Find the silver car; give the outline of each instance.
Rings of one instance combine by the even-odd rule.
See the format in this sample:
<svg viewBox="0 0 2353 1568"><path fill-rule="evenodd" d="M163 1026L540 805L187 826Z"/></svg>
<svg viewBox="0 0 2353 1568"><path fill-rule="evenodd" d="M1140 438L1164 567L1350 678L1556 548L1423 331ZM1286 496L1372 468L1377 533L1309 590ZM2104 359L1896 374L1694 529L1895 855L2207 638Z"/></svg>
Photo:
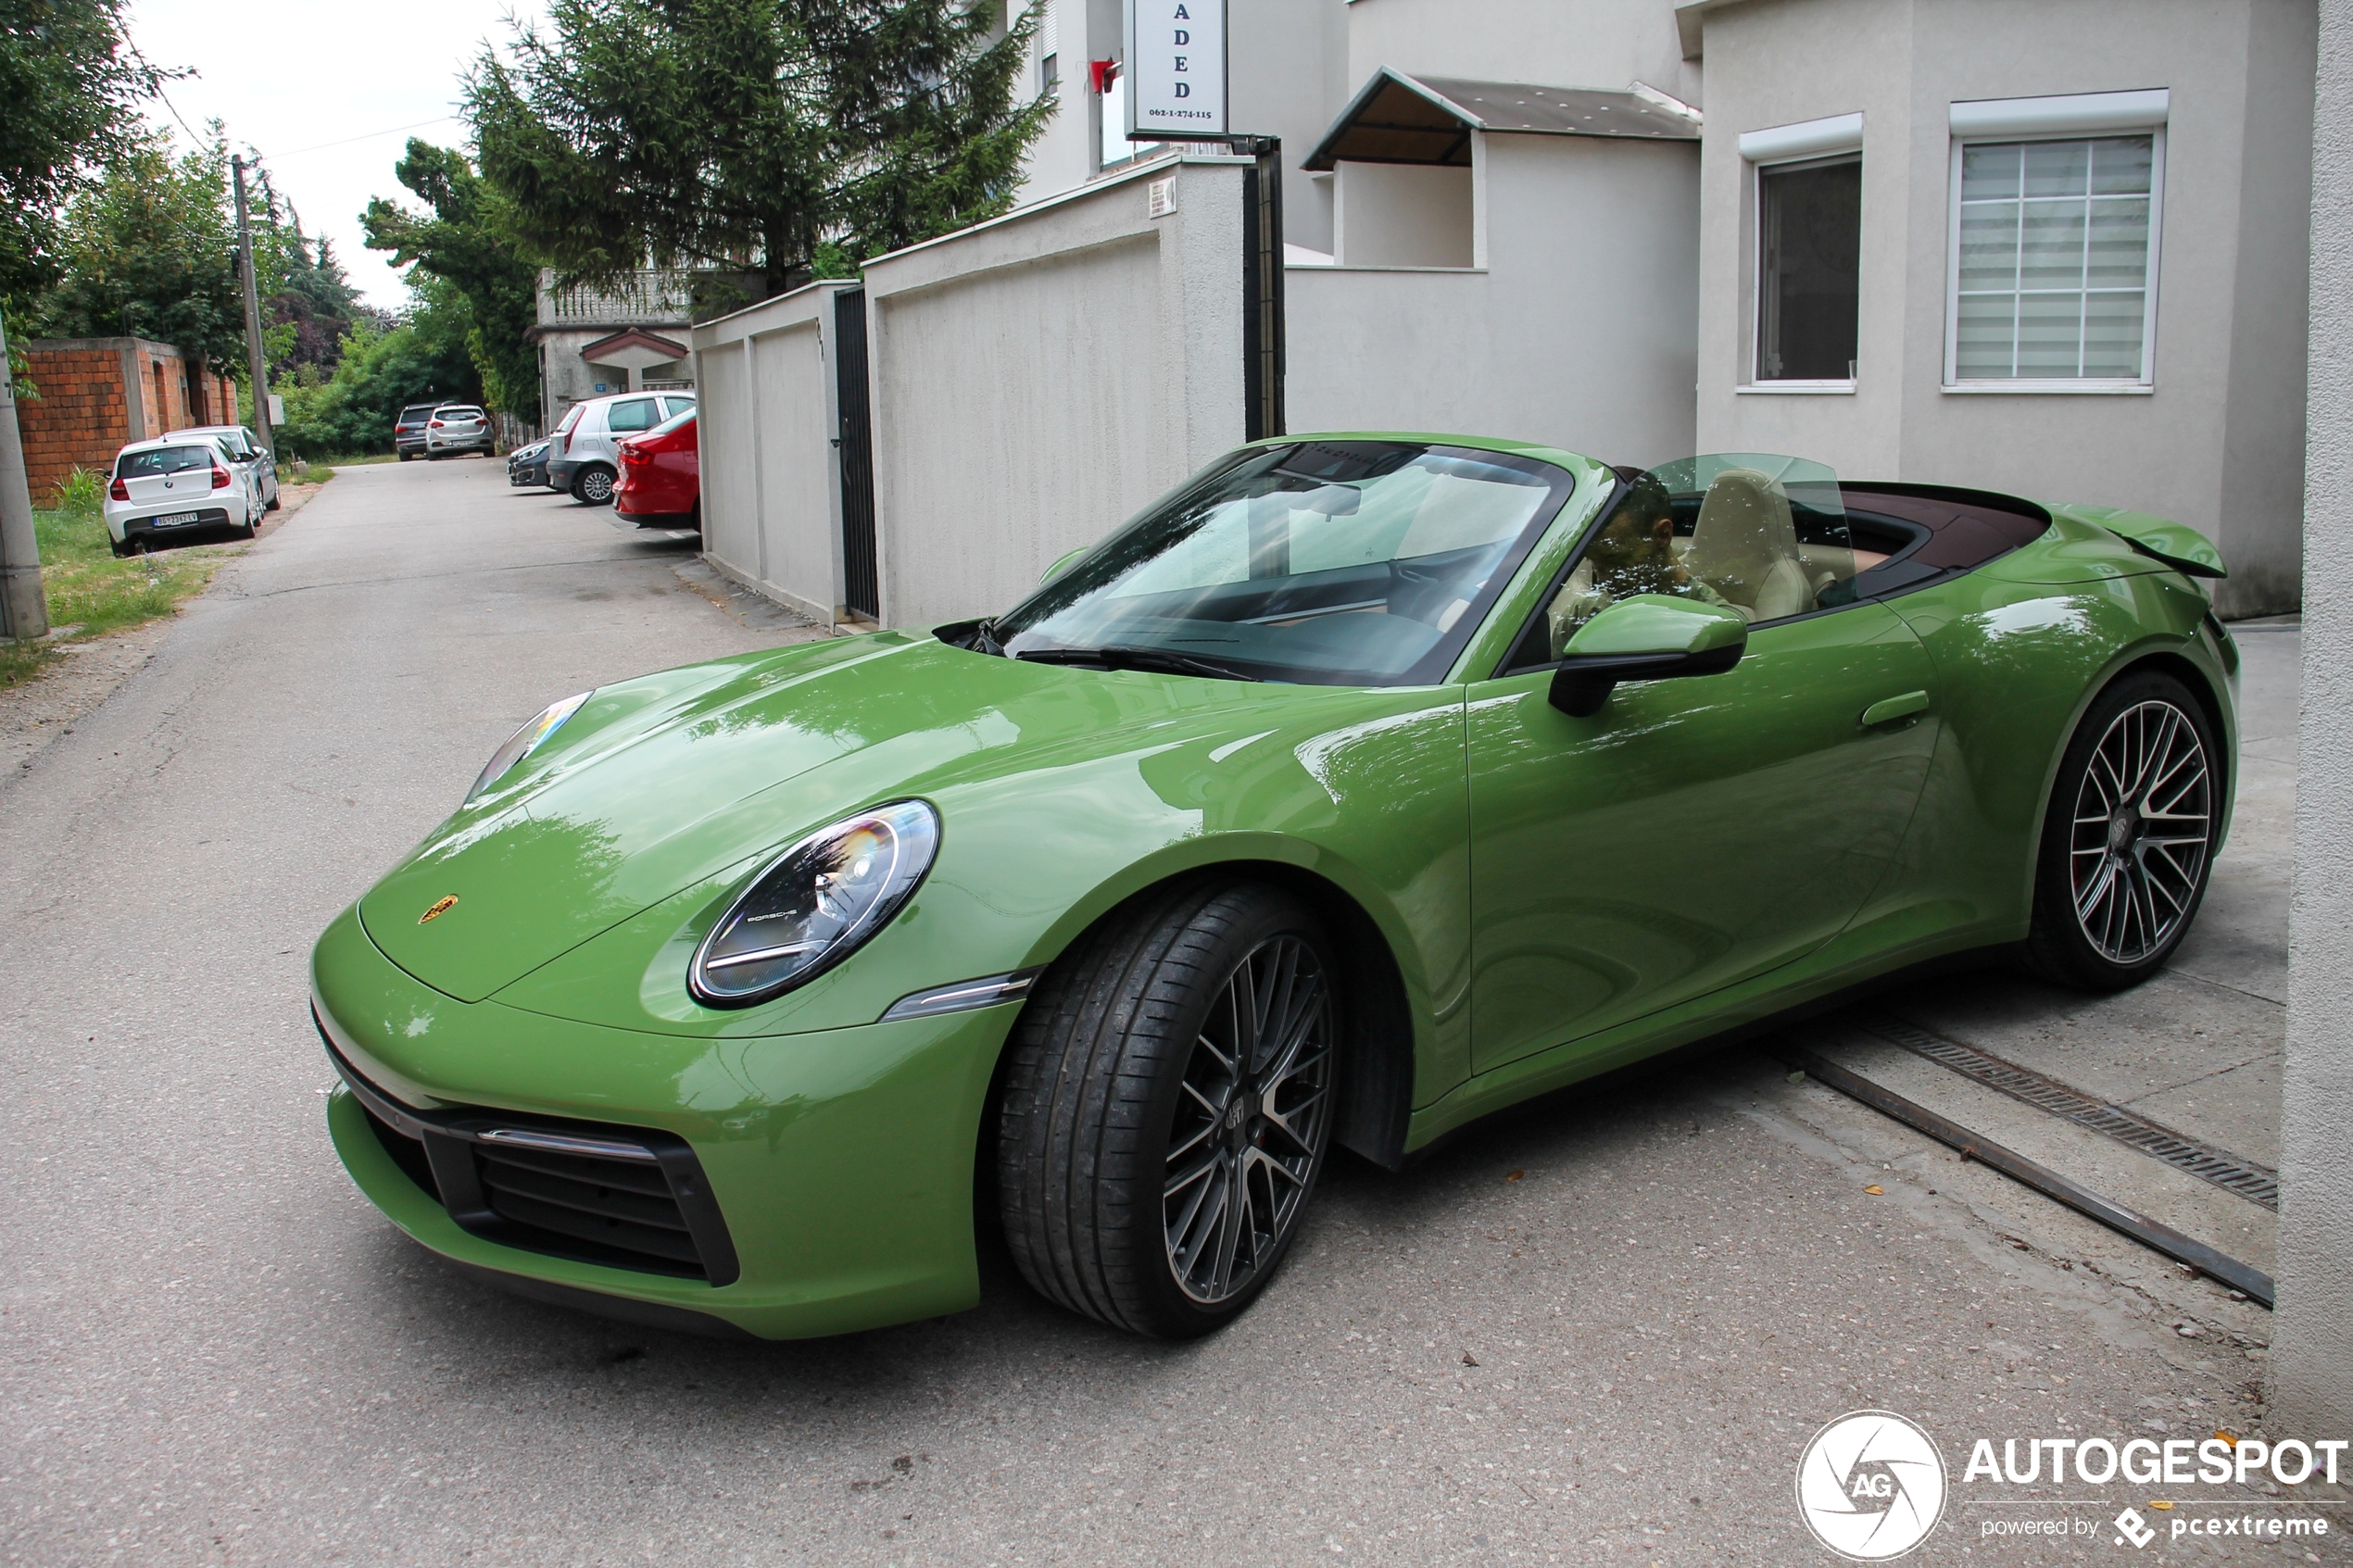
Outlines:
<svg viewBox="0 0 2353 1568"><path fill-rule="evenodd" d="M426 425L424 452L429 460L469 452L486 457L495 456L495 436L489 414L476 405L447 404L437 407Z"/></svg>
<svg viewBox="0 0 2353 1568"><path fill-rule="evenodd" d="M238 424L184 428L168 433L170 437L201 437L215 441L247 476L265 511L276 511L280 507L279 483L275 464L269 451L249 428Z"/></svg>

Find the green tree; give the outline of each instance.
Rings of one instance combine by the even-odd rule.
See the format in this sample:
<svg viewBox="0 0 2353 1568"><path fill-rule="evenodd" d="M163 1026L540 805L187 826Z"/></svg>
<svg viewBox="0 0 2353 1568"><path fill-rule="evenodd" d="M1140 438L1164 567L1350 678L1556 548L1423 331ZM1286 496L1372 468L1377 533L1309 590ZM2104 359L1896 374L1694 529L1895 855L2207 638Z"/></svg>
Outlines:
<svg viewBox="0 0 2353 1568"><path fill-rule="evenodd" d="M1038 13L1033 6L1007 27L1003 4L950 0L551 0L547 31L519 24L510 60L486 50L468 82L468 106L485 177L509 198L516 234L571 278L598 279L646 265L759 269L771 294L796 285L822 263L831 270L1001 213L1018 189L1021 159L1052 110L1050 97L1020 98L1018 85Z"/></svg>
<svg viewBox="0 0 2353 1568"><path fill-rule="evenodd" d="M272 218L271 239L282 241L284 255L280 288L260 301L265 340L273 376L291 373L306 364L330 371L340 358L342 340L353 329L360 305L325 235L309 236L303 233L298 217L289 208L283 227ZM256 251L262 251L265 242L257 235Z"/></svg>
<svg viewBox="0 0 2353 1568"><path fill-rule="evenodd" d="M61 278L33 306L34 328L44 335L82 337L135 335L175 345L225 374L235 374L244 360L244 320L233 254L234 242L226 148L219 142L174 158L167 133L147 127L107 160L98 182L76 197L65 213L56 246ZM275 246L256 245L264 288L274 292Z"/></svg>
<svg viewBox="0 0 2353 1568"><path fill-rule="evenodd" d="M133 108L155 89L157 76L130 49L122 25L122 0L0 0L0 302L22 302L57 276L53 252L57 215L104 158L122 152L138 129Z"/></svg>
<svg viewBox="0 0 2353 1568"><path fill-rule="evenodd" d="M381 196L372 200L362 216L368 247L391 252L394 263L442 280L465 298L471 320L469 346L490 407L535 420L541 400L537 349L527 334L536 320L537 265L518 246L496 193L461 153L411 138L395 177L427 206L431 216L421 216Z"/></svg>
<svg viewBox="0 0 2353 1568"><path fill-rule="evenodd" d="M343 340L332 376L321 377L315 366L298 372L295 383L283 389L288 420L278 430L282 451L308 458L387 451L392 448L392 426L400 410L409 404L443 399L481 400L483 388L467 343L473 325L464 296L444 280L429 276L411 285L411 310L388 331L361 317Z"/></svg>

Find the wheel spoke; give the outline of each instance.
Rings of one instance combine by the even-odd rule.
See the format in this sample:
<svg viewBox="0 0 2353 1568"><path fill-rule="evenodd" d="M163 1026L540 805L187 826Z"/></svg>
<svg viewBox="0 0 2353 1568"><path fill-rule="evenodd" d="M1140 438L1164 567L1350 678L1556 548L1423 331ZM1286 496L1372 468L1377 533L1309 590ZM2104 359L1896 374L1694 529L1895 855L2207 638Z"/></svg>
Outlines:
<svg viewBox="0 0 2353 1568"><path fill-rule="evenodd" d="M1220 1159L1219 1152L1214 1151L1189 1164L1182 1173L1170 1178L1164 1185L1164 1198L1172 1198L1202 1180L1216 1169Z"/></svg>
<svg viewBox="0 0 2353 1568"><path fill-rule="evenodd" d="M2079 892L2077 901L2079 918L2088 922L2113 883L2117 869L2115 859L2103 849L2103 859L2092 885Z"/></svg>

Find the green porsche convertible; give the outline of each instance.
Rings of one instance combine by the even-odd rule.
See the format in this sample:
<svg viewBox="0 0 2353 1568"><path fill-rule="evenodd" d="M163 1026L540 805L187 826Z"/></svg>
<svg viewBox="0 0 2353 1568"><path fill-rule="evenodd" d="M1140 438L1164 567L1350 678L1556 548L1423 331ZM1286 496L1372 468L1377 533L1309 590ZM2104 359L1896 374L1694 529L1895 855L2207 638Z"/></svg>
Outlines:
<svg viewBox="0 0 2353 1568"><path fill-rule="evenodd" d="M1340 434L1256 443L1218 461L990 619L798 646L651 674L556 702L498 749L453 816L321 935L313 957L314 1016L341 1078L328 1118L341 1159L368 1197L416 1241L515 1290L641 1321L790 1338L953 1312L976 1302L975 1232L998 1225L1029 1283L1063 1307L1147 1336L1192 1336L1227 1323L1266 1286L1298 1235L1335 1145L1388 1168L1499 1108L1931 959L1988 949L2082 987L2128 987L2162 966L2196 915L2233 798L2236 653L2203 587L2223 563L2194 530L2145 515L1928 485L1843 481L1816 463L1749 453L1632 470L1526 444L1439 435Z"/></svg>

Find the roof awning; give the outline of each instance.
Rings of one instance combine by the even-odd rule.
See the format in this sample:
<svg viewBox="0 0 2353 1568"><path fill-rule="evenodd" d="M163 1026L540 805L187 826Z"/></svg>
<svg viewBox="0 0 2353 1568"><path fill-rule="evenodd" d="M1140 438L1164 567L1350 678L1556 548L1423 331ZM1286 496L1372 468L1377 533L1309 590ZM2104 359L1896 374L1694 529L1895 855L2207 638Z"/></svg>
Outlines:
<svg viewBox="0 0 2353 1568"><path fill-rule="evenodd" d="M1406 75L1385 66L1359 91L1302 167L1310 171L1330 170L1338 161L1468 167L1471 132L1696 141L1701 127L1697 112L1652 91L1608 91Z"/></svg>
<svg viewBox="0 0 2353 1568"><path fill-rule="evenodd" d="M627 364L632 351L638 357L651 357L650 362L659 363L686 359L691 351L688 347L640 328L628 328L583 345L579 351L583 358L593 363Z"/></svg>

